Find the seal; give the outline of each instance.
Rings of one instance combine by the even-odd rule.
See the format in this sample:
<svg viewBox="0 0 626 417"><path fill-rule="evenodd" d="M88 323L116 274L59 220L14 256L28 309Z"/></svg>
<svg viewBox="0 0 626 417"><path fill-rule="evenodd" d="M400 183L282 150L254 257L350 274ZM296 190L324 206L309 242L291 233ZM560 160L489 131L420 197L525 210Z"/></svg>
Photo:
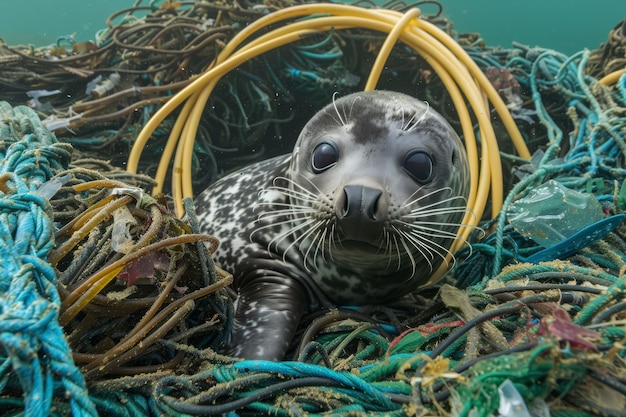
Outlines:
<svg viewBox="0 0 626 417"><path fill-rule="evenodd" d="M287 351L304 313L317 308L344 305L380 304L396 299L428 283L433 273L445 260L466 211L470 175L465 150L457 134L444 118L425 103L404 94L386 91L357 92L336 100L314 115L301 131L292 153L257 163L220 179L201 193L195 203L202 230L222 240L214 259L219 266L233 273L237 295L234 320L228 348L230 355L252 359L282 360Z"/></svg>

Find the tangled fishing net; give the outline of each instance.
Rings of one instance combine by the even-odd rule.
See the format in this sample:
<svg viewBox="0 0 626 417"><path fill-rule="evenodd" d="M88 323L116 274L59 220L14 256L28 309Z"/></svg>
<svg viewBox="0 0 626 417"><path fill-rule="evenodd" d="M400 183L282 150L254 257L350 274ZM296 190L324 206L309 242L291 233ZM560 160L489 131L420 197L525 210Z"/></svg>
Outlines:
<svg viewBox="0 0 626 417"><path fill-rule="evenodd" d="M158 6L135 6L112 15L93 42L63 37L54 45L38 48L0 44L0 82L2 89L0 136L1 253L0 280L0 404L1 415L228 415L232 413L291 416L300 415L623 416L626 409L626 280L626 228L622 225L626 206L626 47L625 22L616 26L600 49L567 56L551 50L515 44L511 49L491 48L476 34L456 34L432 1L418 4L388 3L384 7L404 12L415 6L435 9L424 17L455 38L500 94L533 155L530 159L514 156L507 129L497 118L493 120L503 160L506 195L500 211L488 214L457 255L456 267L437 285L389 305L314 312L304 322L288 362L239 361L216 353L229 331L232 303L227 291L230 275L212 265L210 253L218 243L213 237L195 233L193 205L186 201L184 220L172 213L172 203L165 194L149 192L176 115L166 118L154 134L139 167L144 176L124 171L127 156L140 129L162 104L206 70L224 47L247 24L291 4L284 2L250 3L166 2ZM228 73L215 88L199 121L193 158L194 186L202 187L230 168L286 151L305 119L330 100L332 93L358 91L385 38L372 30L334 30L272 50ZM424 99L453 122L458 119L445 86L426 60L407 47L395 46L377 88L404 91Z"/></svg>

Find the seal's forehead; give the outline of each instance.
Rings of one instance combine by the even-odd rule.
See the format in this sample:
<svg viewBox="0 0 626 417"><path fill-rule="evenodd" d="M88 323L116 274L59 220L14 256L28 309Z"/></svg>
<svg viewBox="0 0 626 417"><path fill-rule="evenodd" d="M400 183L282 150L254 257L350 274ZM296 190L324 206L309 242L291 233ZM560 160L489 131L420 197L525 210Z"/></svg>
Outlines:
<svg viewBox="0 0 626 417"><path fill-rule="evenodd" d="M330 118L334 118L340 124L344 125L353 136L354 140L358 142L374 141L378 139L386 139L391 131L396 131L409 133L414 132L429 136L441 137L449 135L453 130L444 118L426 103L405 94L383 91L373 91L353 94L340 99L325 108L325 112Z"/></svg>
<svg viewBox="0 0 626 417"><path fill-rule="evenodd" d="M357 144L375 143L389 140L389 138L399 138L419 140L428 140L445 146L450 136L459 138L454 130L445 119L425 102L401 93L385 91L370 91L355 93L335 100L316 114L304 127L297 143L313 150L317 140L325 140L334 134L339 135L349 133L345 138L351 140Z"/></svg>

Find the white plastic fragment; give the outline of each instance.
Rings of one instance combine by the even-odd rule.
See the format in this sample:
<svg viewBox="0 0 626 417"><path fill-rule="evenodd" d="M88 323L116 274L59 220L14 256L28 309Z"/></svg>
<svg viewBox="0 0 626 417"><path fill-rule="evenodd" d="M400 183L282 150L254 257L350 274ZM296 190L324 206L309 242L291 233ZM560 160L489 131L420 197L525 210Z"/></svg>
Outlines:
<svg viewBox="0 0 626 417"><path fill-rule="evenodd" d="M32 108L42 111L51 109L53 107L48 103L41 103L38 98L45 97L55 95L61 93L61 91L57 89L58 90L31 90L26 92L27 96L31 98L28 102L28 105Z"/></svg>
<svg viewBox="0 0 626 417"><path fill-rule="evenodd" d="M69 123L82 117L82 113L80 114L76 114L72 116L64 118L59 118L54 115L49 115L46 119L42 120L42 123L48 130L53 131L61 129L68 129Z"/></svg>
<svg viewBox="0 0 626 417"><path fill-rule="evenodd" d="M68 182L71 177L70 173L65 175L53 177L49 180L40 185L37 191L38 193L48 200L49 200L58 192L60 188Z"/></svg>
<svg viewBox="0 0 626 417"><path fill-rule="evenodd" d="M127 254L132 250L134 243L130 230L131 227L137 224L137 220L132 215L128 209L124 206L114 211L113 216L113 225L111 239L111 248L117 252Z"/></svg>
<svg viewBox="0 0 626 417"><path fill-rule="evenodd" d="M500 397L500 403L498 411L500 417L531 417L523 398L510 379L506 379L499 387L498 390Z"/></svg>
<svg viewBox="0 0 626 417"><path fill-rule="evenodd" d="M136 206L139 207L142 201L143 197L143 189L136 187L119 187L111 189L111 195L115 195L119 196L124 195L128 195L132 197L136 200Z"/></svg>
<svg viewBox="0 0 626 417"><path fill-rule="evenodd" d="M90 95L97 85L103 80L103 76L102 75L98 75L92 80L88 82L86 86L85 93L86 95Z"/></svg>
<svg viewBox="0 0 626 417"><path fill-rule="evenodd" d="M104 96L114 89L120 82L122 77L117 73L113 73L108 76L105 80L102 75L99 75L88 83L87 84L85 92L88 95L92 95L98 97Z"/></svg>

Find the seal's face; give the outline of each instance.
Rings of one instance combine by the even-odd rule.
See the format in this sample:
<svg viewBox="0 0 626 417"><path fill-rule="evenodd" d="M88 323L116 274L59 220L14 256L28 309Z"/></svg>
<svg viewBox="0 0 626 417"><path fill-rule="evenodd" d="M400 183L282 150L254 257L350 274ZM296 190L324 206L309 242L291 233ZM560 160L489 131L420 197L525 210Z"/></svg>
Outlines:
<svg viewBox="0 0 626 417"><path fill-rule="evenodd" d="M427 280L445 258L466 210L466 200L469 189L469 174L465 151L457 135L445 120L426 104L403 94L380 91L351 94L326 107L312 118L302 131L293 152L289 172L289 195L293 219L293 230L300 236L299 247L311 267L316 268L325 261L354 272L395 278L404 283L411 281L414 288Z"/></svg>

